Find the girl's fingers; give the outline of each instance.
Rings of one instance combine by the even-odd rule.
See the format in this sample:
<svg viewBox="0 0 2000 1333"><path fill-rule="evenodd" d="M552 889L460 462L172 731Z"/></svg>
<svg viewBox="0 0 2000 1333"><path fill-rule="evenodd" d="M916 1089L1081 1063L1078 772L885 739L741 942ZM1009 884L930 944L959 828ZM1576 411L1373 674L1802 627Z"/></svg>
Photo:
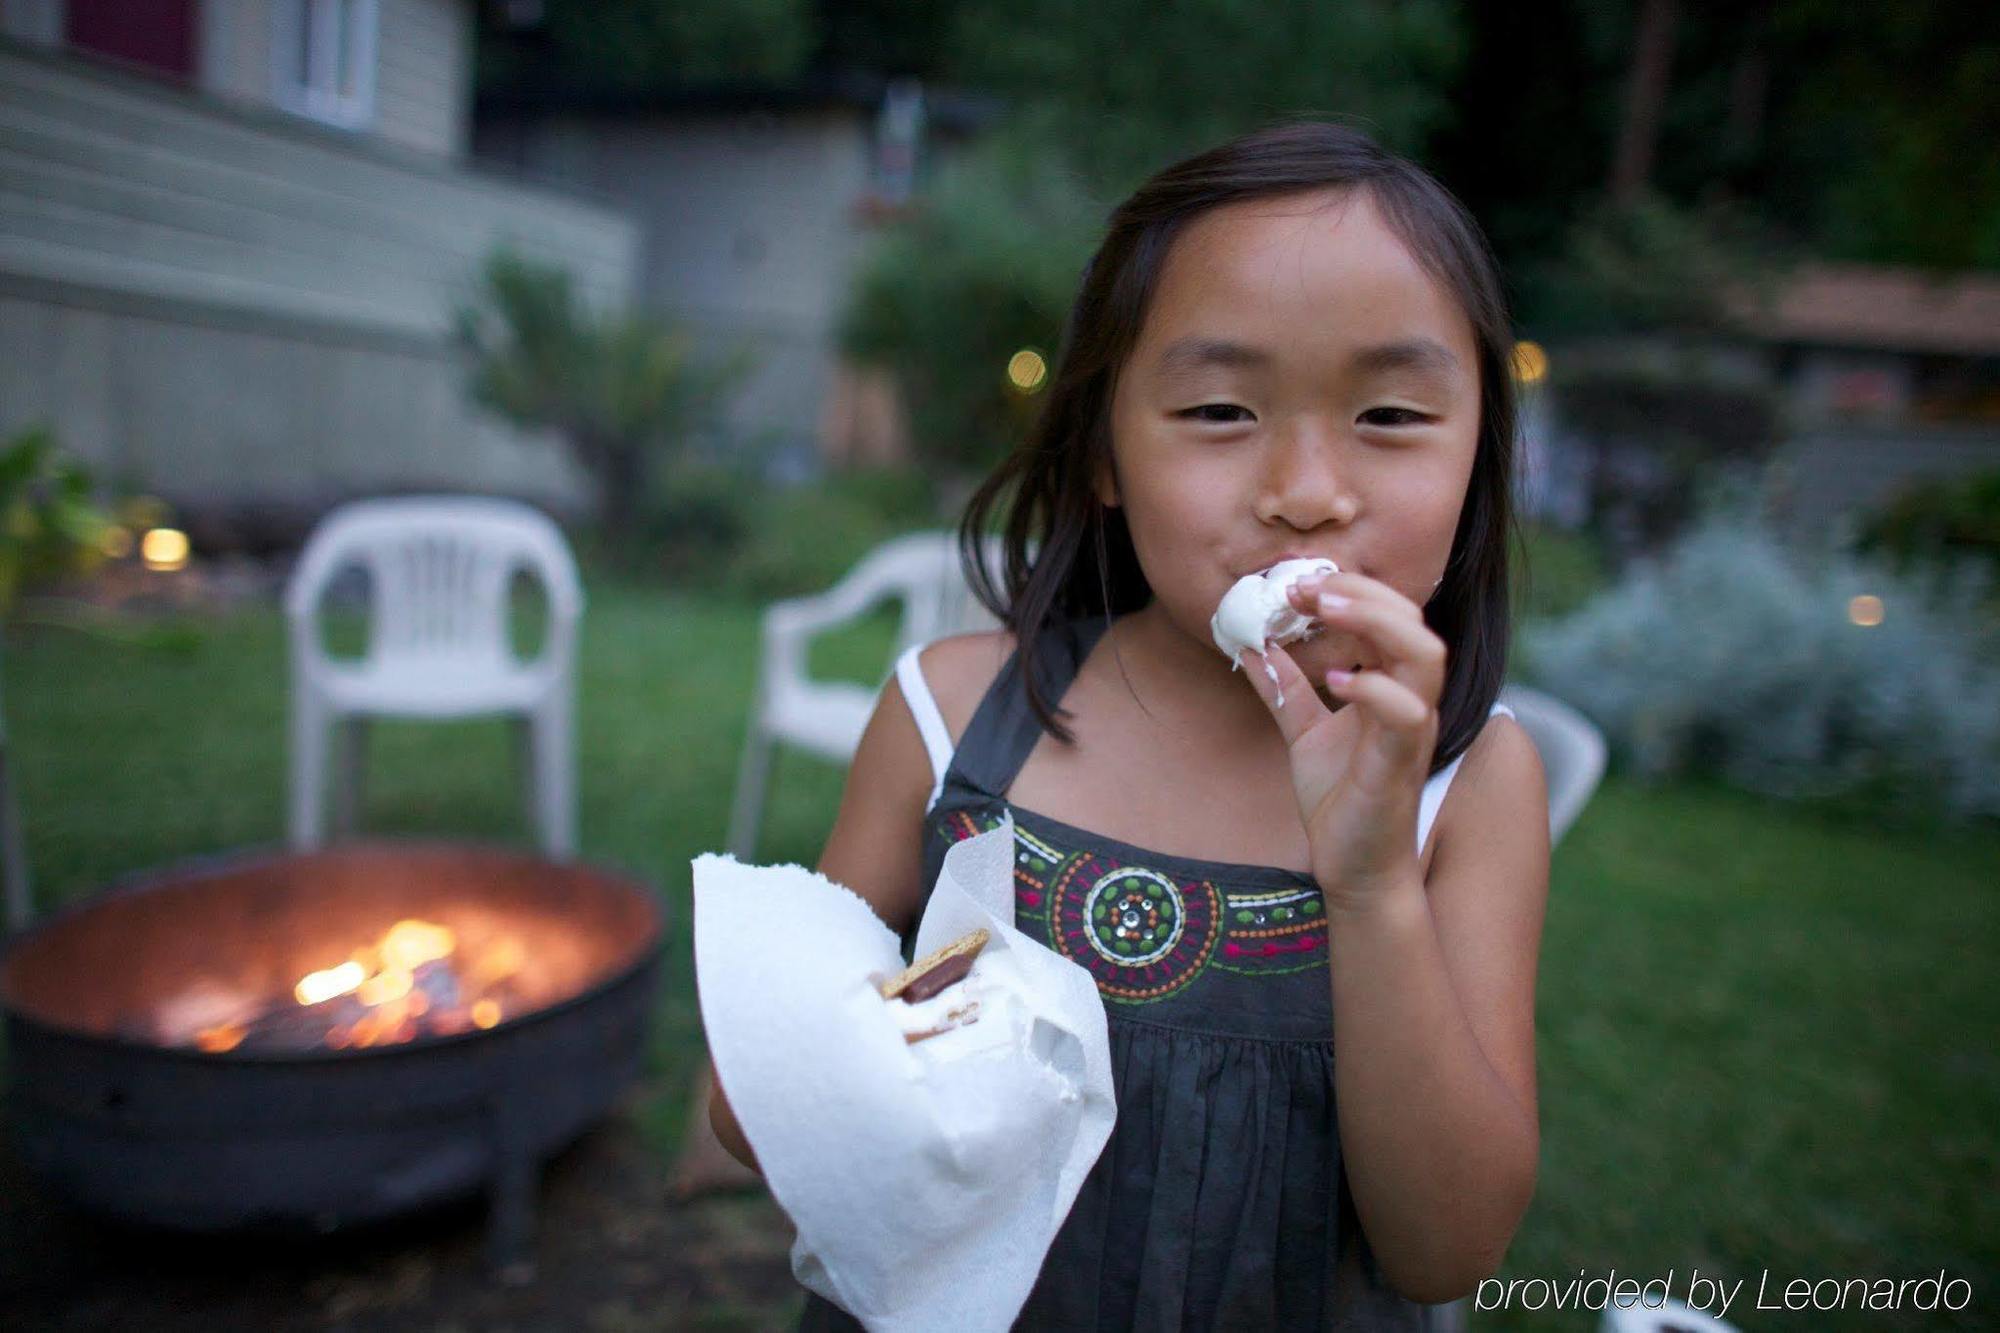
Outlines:
<svg viewBox="0 0 2000 1333"><path fill-rule="evenodd" d="M1391 587L1369 576L1346 572L1334 574L1313 575L1290 584L1287 589L1289 604L1307 615L1316 615L1320 595L1333 593L1358 601L1376 602L1420 622L1423 614L1421 608Z"/></svg>
<svg viewBox="0 0 2000 1333"><path fill-rule="evenodd" d="M1428 626L1373 600L1354 600L1343 606L1334 606L1321 597L1314 612L1330 630L1341 630L1365 639L1376 649L1385 671L1421 697L1436 698L1442 692L1447 654L1443 642Z"/></svg>
<svg viewBox="0 0 2000 1333"><path fill-rule="evenodd" d="M1436 744L1430 733L1431 707L1403 683L1380 671L1363 669L1343 681L1336 679L1337 673L1329 673L1327 688L1333 696L1363 710L1380 725L1380 735L1390 756L1400 764L1429 758L1427 747Z"/></svg>
<svg viewBox="0 0 2000 1333"><path fill-rule="evenodd" d="M1261 656L1253 650L1240 650L1236 660L1278 725L1288 746L1315 727L1331 719L1332 715L1310 681L1283 647L1271 643Z"/></svg>

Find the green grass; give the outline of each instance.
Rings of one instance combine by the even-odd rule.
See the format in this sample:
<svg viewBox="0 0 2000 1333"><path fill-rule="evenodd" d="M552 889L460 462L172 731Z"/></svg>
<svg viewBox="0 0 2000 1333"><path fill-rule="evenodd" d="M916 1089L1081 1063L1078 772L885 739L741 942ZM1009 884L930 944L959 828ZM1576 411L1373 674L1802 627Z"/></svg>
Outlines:
<svg viewBox="0 0 2000 1333"><path fill-rule="evenodd" d="M1758 1277L1924 1276L1942 1268L1973 1283L1976 1304L1966 1316L1849 1314L1834 1327L1972 1327L1988 1323L2000 1271L2000 1061L1993 1048L2000 1007L1986 973L2000 938L2000 834L1988 829L1902 833L1708 786L1643 787L1610 779L1557 852L1541 970L1539 1044L1543 1162L1538 1195L1503 1270L1513 1278L1674 1274L1680 1296L1692 1268L1756 1284ZM275 611L179 625L174 647L136 647L61 629L24 627L8 641L5 690L37 889L45 906L87 893L117 875L232 846L276 843L283 834L285 667L282 627ZM645 1113L663 1154L678 1139L686 1082L700 1056L688 929L689 858L721 846L758 649L755 606L594 582L581 645L580 832L586 857L633 871L661 888L669 911L668 965L654 1057L664 1094ZM499 723L377 725L362 823L368 833L453 833L527 843L508 733ZM793 752L781 756L759 858L814 863L839 798L841 771ZM875 684L884 672L893 627L885 614L819 647L814 669ZM1476 1315L1480 1327L1585 1330L1596 1320L1576 1314ZM1741 1327L1813 1326L1813 1319L1737 1308Z"/></svg>

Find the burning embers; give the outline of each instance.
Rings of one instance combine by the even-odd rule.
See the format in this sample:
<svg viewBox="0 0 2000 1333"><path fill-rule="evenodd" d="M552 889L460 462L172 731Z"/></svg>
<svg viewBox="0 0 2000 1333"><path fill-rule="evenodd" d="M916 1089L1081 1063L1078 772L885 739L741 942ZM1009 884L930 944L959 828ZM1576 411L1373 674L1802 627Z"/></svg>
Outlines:
<svg viewBox="0 0 2000 1333"><path fill-rule="evenodd" d="M305 973L286 995L248 995L211 981L201 981L162 1005L157 1016L158 1036L166 1042L210 1052L242 1051L273 1052L370 1047L490 1028L523 1006L515 982L526 960L526 951L517 935L497 935L474 948L462 948L457 932L435 922L412 918L397 921L372 944L365 945L337 964Z"/></svg>

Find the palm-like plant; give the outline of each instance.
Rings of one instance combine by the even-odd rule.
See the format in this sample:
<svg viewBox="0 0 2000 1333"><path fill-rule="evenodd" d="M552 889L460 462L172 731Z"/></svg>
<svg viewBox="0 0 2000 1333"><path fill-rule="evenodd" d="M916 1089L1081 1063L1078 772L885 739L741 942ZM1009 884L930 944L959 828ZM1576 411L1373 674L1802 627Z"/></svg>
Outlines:
<svg viewBox="0 0 2000 1333"><path fill-rule="evenodd" d="M739 345L714 362L696 358L694 334L642 312L597 313L578 297L568 272L502 249L484 265L478 302L457 312L458 338L474 359L470 390L475 400L519 425L557 430L598 485L606 532L622 550L633 532L655 461L681 445L690 432L708 423L756 362L748 347Z"/></svg>

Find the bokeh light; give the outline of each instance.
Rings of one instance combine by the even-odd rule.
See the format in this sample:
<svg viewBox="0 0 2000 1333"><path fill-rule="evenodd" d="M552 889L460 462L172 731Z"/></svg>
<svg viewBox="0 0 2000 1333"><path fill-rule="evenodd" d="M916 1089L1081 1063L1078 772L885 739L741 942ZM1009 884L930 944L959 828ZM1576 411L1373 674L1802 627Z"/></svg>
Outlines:
<svg viewBox="0 0 2000 1333"><path fill-rule="evenodd" d="M148 568L163 572L171 572L183 568L187 562L190 545L185 534L177 529L160 527L147 530L141 542L141 555Z"/></svg>
<svg viewBox="0 0 2000 1333"><path fill-rule="evenodd" d="M1010 358L1007 368L1007 378L1012 387L1024 393L1033 393L1041 387L1047 376L1046 361L1040 353L1029 347L1018 351Z"/></svg>
<svg viewBox="0 0 2000 1333"><path fill-rule="evenodd" d="M1515 344L1512 357L1513 374L1519 383L1528 384L1538 383L1545 378L1548 367L1547 353L1539 343L1529 340L1521 340Z"/></svg>

